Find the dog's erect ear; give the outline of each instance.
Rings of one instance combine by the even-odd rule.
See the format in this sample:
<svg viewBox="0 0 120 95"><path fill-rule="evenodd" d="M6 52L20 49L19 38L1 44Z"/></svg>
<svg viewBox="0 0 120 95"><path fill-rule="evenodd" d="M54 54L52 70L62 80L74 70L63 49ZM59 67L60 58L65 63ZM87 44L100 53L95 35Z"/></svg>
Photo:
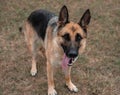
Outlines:
<svg viewBox="0 0 120 95"><path fill-rule="evenodd" d="M64 5L61 9L59 15L59 25L62 26L69 22L69 16L67 7Z"/></svg>
<svg viewBox="0 0 120 95"><path fill-rule="evenodd" d="M80 20L78 24L85 30L86 30L88 25L90 22L91 16L90 11L91 10L87 9Z"/></svg>

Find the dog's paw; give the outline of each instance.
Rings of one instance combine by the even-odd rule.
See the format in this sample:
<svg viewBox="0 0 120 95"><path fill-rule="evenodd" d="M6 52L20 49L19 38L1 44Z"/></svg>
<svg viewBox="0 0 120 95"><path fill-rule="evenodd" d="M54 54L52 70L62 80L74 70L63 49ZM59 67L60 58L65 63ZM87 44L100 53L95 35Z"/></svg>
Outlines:
<svg viewBox="0 0 120 95"><path fill-rule="evenodd" d="M49 90L48 88L48 95L57 95L57 93L55 89L54 88L50 88Z"/></svg>
<svg viewBox="0 0 120 95"><path fill-rule="evenodd" d="M31 69L31 72L30 72L32 76L35 76L37 74L37 70L35 69Z"/></svg>
<svg viewBox="0 0 120 95"><path fill-rule="evenodd" d="M72 83L71 83L67 85L66 83L66 85L70 91L74 92L78 92L78 88Z"/></svg>

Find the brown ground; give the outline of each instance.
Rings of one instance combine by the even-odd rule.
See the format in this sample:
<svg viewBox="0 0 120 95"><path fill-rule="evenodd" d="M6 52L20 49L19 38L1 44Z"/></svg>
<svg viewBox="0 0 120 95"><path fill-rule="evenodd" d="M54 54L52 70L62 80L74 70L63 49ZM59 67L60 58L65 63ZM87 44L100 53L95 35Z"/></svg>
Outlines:
<svg viewBox="0 0 120 95"><path fill-rule="evenodd" d="M46 74L45 61L43 58L39 58L38 69L38 73L36 77L32 77L29 72L30 72L30 68L31 58L27 50L24 40L24 36L18 32L18 27L22 25L23 22L27 17L33 10L42 8L50 10L58 14L58 13L63 4L67 4L70 14L71 20L78 22L83 12L88 8L91 10L92 18L88 33L88 39L86 51L83 55L80 56L76 64L74 64L72 71L72 79L79 89L79 93L70 93L64 86L64 77L63 73L59 70L55 77L56 87L56 91L57 89L59 95L120 95L120 0L63 0L9 0L0 0L0 95L47 95L47 81Z"/></svg>

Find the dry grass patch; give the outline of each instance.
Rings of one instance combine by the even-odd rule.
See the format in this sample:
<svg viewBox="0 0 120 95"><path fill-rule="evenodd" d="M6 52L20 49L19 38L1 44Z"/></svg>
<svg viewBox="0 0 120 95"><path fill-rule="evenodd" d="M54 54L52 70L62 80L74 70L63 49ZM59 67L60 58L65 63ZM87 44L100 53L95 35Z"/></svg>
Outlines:
<svg viewBox="0 0 120 95"><path fill-rule="evenodd" d="M70 1L58 0L54 1L50 0L31 0L33 1L27 0L5 0L0 2L0 85L0 95L47 95L47 83L45 59L39 57L38 69L38 73L36 77L31 77L29 72L30 70L31 57L28 52L24 40L24 36L18 32L18 27L22 25L23 22L27 17L33 10L42 8L50 10L54 12L58 13L61 7L65 4L67 5L70 12L70 19L76 22L78 22L84 11L88 8L90 8L92 16L91 25L90 23L88 34L88 38L87 47L84 55L80 55L79 59L73 67L72 72L72 79L79 89L79 93L72 93L67 90L64 86L64 74L59 69L55 79L56 85L56 89L59 95L119 95L120 93L120 36L120 32L119 34L120 29L119 24L120 26L120 9L119 11L120 1L118 0L113 0L115 1L109 0L105 1L105 0L98 1L94 0L86 0L82 1L78 0L68 0Z"/></svg>

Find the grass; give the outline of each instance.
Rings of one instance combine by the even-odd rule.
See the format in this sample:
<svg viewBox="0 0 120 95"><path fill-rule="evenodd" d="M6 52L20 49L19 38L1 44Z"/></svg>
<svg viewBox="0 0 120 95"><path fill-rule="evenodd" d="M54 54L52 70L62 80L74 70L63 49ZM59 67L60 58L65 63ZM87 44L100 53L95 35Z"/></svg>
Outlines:
<svg viewBox="0 0 120 95"><path fill-rule="evenodd" d="M37 76L33 77L30 76L30 71L31 57L28 52L24 40L24 36L18 32L18 27L22 25L24 21L29 15L32 11L41 8L49 10L54 12L58 15L60 9L65 3L68 7L70 15L70 19L73 21L78 22L84 11L89 8L91 10L92 18L88 31L88 38L86 50L84 54L80 56L78 61L74 65L72 69L72 79L80 91L77 93L72 93L67 90L64 86L64 74L59 69L56 75L55 79L56 85L56 89L60 95L120 95L120 38L120 32L119 34L120 29L119 24L120 26L120 9L119 11L120 1L118 0L100 0L98 1L94 0L88 1L90 0L79 1L81 0L71 0L67 1L63 0L57 0L53 2L52 0L31 0L33 1L25 0L5 0L0 2L0 85L0 95L47 95L47 83L45 59L39 58L38 68L38 72Z"/></svg>

